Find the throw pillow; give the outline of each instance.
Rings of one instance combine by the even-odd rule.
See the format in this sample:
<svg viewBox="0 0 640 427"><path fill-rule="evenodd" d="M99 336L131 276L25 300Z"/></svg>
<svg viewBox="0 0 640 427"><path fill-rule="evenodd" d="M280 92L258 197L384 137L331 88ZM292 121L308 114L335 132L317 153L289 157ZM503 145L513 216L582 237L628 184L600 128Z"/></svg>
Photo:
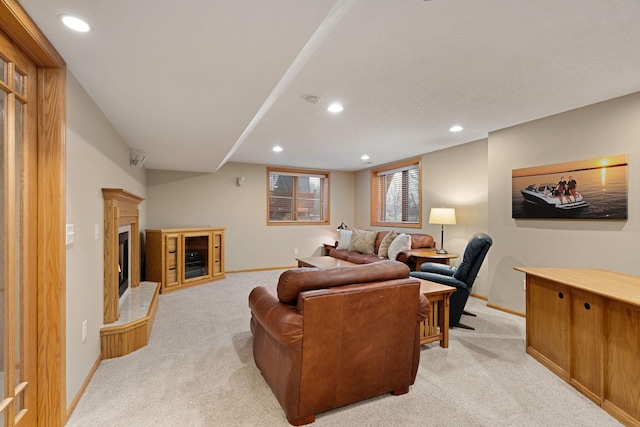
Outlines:
<svg viewBox="0 0 640 427"><path fill-rule="evenodd" d="M390 245L388 251L388 258L391 260L396 260L396 258L400 252L411 249L411 236L405 233L401 233L396 237Z"/></svg>
<svg viewBox="0 0 640 427"><path fill-rule="evenodd" d="M338 236L338 244L336 248L336 250L349 250L350 245L353 232L352 230L346 230L342 229L337 231L339 232Z"/></svg>
<svg viewBox="0 0 640 427"><path fill-rule="evenodd" d="M375 243L377 236L377 231L370 231L364 230L354 229L349 250L357 252L364 254L374 254Z"/></svg>
<svg viewBox="0 0 640 427"><path fill-rule="evenodd" d="M386 235L381 242L378 251L378 256L382 258L387 258L388 256L388 250L390 245L397 236L399 234L393 230L386 234Z"/></svg>

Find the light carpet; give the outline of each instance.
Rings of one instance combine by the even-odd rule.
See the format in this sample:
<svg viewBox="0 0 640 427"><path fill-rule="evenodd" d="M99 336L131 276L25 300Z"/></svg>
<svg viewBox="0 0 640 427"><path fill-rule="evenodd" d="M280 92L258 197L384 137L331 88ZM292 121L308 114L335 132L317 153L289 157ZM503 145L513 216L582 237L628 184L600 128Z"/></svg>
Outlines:
<svg viewBox="0 0 640 427"><path fill-rule="evenodd" d="M275 285L282 270L228 274L226 279L160 296L160 302L149 345L125 357L103 360L67 424L71 427L104 426L114 427L215 426L288 426L284 413L253 361L247 297L253 286ZM466 309L477 314L476 318L464 316L465 323L475 327L475 331L451 328L449 349L442 349L435 343L423 347L417 378L409 393L401 396L385 395L316 415L315 426L600 426L621 426L615 419L525 353L525 322L523 318L488 308L483 301L471 298Z"/></svg>

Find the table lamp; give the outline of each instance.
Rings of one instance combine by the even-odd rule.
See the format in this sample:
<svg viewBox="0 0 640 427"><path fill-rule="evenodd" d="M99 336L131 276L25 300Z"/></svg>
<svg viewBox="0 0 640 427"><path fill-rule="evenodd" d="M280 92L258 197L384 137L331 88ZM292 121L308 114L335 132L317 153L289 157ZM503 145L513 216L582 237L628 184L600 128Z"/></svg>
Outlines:
<svg viewBox="0 0 640 427"><path fill-rule="evenodd" d="M429 223L432 224L440 224L442 228L441 229L441 247L435 252L438 254L447 254L448 252L443 248L444 234L444 225L456 224L455 209L451 208L432 208L430 212Z"/></svg>

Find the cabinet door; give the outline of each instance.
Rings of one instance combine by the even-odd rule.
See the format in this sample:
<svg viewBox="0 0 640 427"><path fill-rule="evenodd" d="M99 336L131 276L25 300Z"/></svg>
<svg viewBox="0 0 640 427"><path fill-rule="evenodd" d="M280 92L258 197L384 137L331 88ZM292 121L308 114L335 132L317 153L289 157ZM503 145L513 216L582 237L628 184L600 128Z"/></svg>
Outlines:
<svg viewBox="0 0 640 427"><path fill-rule="evenodd" d="M572 296L571 343L571 384L597 404L601 403L603 395L603 368L602 370L604 348L603 311L603 298L590 293L575 290L571 290Z"/></svg>
<svg viewBox="0 0 640 427"><path fill-rule="evenodd" d="M164 287L169 288L178 286L179 282L179 270L178 253L179 239L177 234L167 234L165 237L165 272L166 276L164 282Z"/></svg>
<svg viewBox="0 0 640 427"><path fill-rule="evenodd" d="M195 232L193 233L184 233L182 236L182 246L183 262L181 266L183 270L182 282L201 280L211 276L210 266L211 240L211 232Z"/></svg>
<svg viewBox="0 0 640 427"><path fill-rule="evenodd" d="M223 251L223 232L213 232L213 276L217 275L224 274Z"/></svg>
<svg viewBox="0 0 640 427"><path fill-rule="evenodd" d="M527 352L565 381L569 381L569 349L570 294L568 287L548 280L527 275L526 330Z"/></svg>
<svg viewBox="0 0 640 427"><path fill-rule="evenodd" d="M612 300L608 300L606 312L606 331L607 339L606 350L605 386L603 407L626 425L640 425L640 365L638 361L640 353L640 309L636 306L632 306Z"/></svg>

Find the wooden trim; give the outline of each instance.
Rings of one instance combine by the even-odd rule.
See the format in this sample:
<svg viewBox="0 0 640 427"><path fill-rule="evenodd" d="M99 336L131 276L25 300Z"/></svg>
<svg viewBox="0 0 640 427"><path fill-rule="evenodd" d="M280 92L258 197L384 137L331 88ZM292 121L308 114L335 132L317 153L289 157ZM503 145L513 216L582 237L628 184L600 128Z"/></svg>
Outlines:
<svg viewBox="0 0 640 427"><path fill-rule="evenodd" d="M66 421L65 407L66 401L65 304L66 261L64 227L66 217L65 206L65 151L66 107L66 65L61 56L29 17L16 0L0 0L0 29L22 49L38 68L38 93L37 112L38 116L37 215L38 226L37 237L37 248L38 314L37 318L38 338L37 365L37 426L63 426Z"/></svg>
<svg viewBox="0 0 640 427"><path fill-rule="evenodd" d="M27 261L21 263L21 273L26 285L23 292L24 307L29 307L22 315L23 327L29 337L25 340L21 358L24 363L26 378L30 378L33 385L37 385L38 371L38 315L37 311L38 297L38 242L40 238L38 234L38 128L38 97L37 90L38 72L36 66L32 62L24 72L28 76L24 93L27 100L25 115L26 125L25 134L26 138L23 148L23 157L26 162L22 173L23 187L26 192L22 201L22 216L27 228L23 229L22 244L22 259ZM32 389L26 393L26 400L23 406L22 413L16 415L24 418L23 424L37 423L37 411L25 412L25 408L37 408L38 402L37 390Z"/></svg>
<svg viewBox="0 0 640 427"><path fill-rule="evenodd" d="M329 171L321 170L279 167L267 167L266 182L266 206L267 226L277 226L322 225L330 225L331 210L330 206L331 194L331 174ZM323 195L325 192L327 197L326 204L326 216L323 221L302 221L298 220L280 221L272 221L270 218L270 178L271 172L279 172L300 175L315 175L324 176L326 180L326 190L323 185ZM294 197L297 197L298 192L297 187L294 193Z"/></svg>
<svg viewBox="0 0 640 427"><path fill-rule="evenodd" d="M64 69L66 65L64 60L42 32L30 18L20 4L15 0L0 0L0 29L4 32L23 50L25 54L39 66L44 67Z"/></svg>
<svg viewBox="0 0 640 427"><path fill-rule="evenodd" d="M66 421L66 352L65 327L66 317L65 296L66 270L65 234L66 205L65 170L66 88L66 68L51 69L39 68L38 73L39 103L38 120L39 124L38 135L38 273L38 331L40 331L38 339L38 426L54 426L63 425Z"/></svg>
<svg viewBox="0 0 640 427"><path fill-rule="evenodd" d="M147 345L156 314L157 313L160 285L158 282L146 316L121 325L108 326L104 327L100 330L101 342L101 358L106 359L123 356L139 349Z"/></svg>
<svg viewBox="0 0 640 427"><path fill-rule="evenodd" d="M487 307L501 311L511 314L521 317L526 318L526 315L523 313L504 307L493 304L487 303Z"/></svg>
<svg viewBox="0 0 640 427"><path fill-rule="evenodd" d="M111 188L102 188L104 203L104 286L104 307L103 320L105 324L117 321L119 317L118 268L118 233L119 225L131 225L130 239L131 261L130 284L131 288L139 286L140 280L139 231L139 213L138 206L144 199L134 194L121 189Z"/></svg>
<svg viewBox="0 0 640 427"><path fill-rule="evenodd" d="M422 157L417 157L381 166L371 169L370 178L370 226L401 228L422 228L422 203L423 199L422 188ZM418 164L418 191L420 195L418 208L419 216L417 223L400 223L382 222L378 220L378 215L380 200L377 200L380 196L377 191L377 176L378 172L401 168L414 165Z"/></svg>
<svg viewBox="0 0 640 427"><path fill-rule="evenodd" d="M92 367L80 388L76 394L70 405L67 409L66 414L66 418L69 419L87 388L99 366L102 360L101 354L99 355L96 361Z"/></svg>
<svg viewBox="0 0 640 427"><path fill-rule="evenodd" d="M486 296L473 293L470 293L470 296L481 300L488 301L488 297L486 297Z"/></svg>

